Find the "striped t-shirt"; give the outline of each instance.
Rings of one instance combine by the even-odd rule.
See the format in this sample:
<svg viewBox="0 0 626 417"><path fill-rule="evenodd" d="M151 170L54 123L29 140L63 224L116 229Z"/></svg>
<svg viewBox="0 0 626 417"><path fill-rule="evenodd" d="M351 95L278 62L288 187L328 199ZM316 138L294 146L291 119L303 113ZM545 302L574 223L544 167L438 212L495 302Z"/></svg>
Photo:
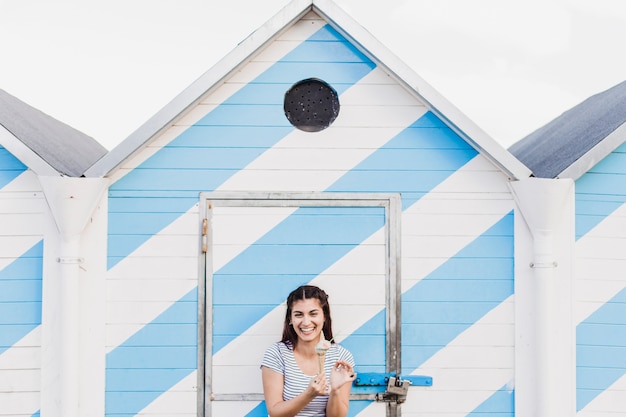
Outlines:
<svg viewBox="0 0 626 417"><path fill-rule="evenodd" d="M305 391L314 375L305 375L300 369L295 360L292 346L283 342L277 342L269 347L266 351L261 365L280 373L284 375L283 400L287 401L295 397ZM345 361L354 366L354 360L352 354L346 349L340 345L333 343L327 352L324 367L326 376L328 381L333 365L339 360ZM324 417L328 396L316 396L296 417Z"/></svg>

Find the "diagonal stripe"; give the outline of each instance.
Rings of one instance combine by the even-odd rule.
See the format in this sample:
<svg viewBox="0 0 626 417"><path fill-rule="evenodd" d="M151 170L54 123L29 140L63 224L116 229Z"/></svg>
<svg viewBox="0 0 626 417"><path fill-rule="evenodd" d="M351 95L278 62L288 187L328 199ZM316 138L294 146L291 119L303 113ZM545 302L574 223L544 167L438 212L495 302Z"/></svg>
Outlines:
<svg viewBox="0 0 626 417"><path fill-rule="evenodd" d="M513 213L511 212L481 236L476 239L435 271L403 294L402 301L402 342L403 372L410 372L418 367L483 316L513 294Z"/></svg>
<svg viewBox="0 0 626 417"><path fill-rule="evenodd" d="M624 160L626 156L626 142L605 158L599 162L595 166L576 181L576 239L580 239L622 205L626 203L626 183L623 178L626 171Z"/></svg>
<svg viewBox="0 0 626 417"><path fill-rule="evenodd" d="M433 114L428 112L344 176L327 190L339 192L402 192L403 209L407 208L476 156L478 152L472 148Z"/></svg>
<svg viewBox="0 0 626 417"><path fill-rule="evenodd" d="M576 330L577 344L576 356L577 360L577 411L580 411L611 385L626 374L626 288L607 302L583 322L578 325Z"/></svg>
<svg viewBox="0 0 626 417"><path fill-rule="evenodd" d="M4 147L0 146L0 189L2 188L12 181L17 177L23 172L27 170L27 167L20 161L16 158Z"/></svg>
<svg viewBox="0 0 626 417"><path fill-rule="evenodd" d="M197 369L197 289L194 289L153 321L148 324L119 347L108 354L106 358L106 414L127 413L136 414L173 385Z"/></svg>
<svg viewBox="0 0 626 417"><path fill-rule="evenodd" d="M41 324L42 276L43 241L40 241L20 257L0 271L0 355L19 340Z"/></svg>
<svg viewBox="0 0 626 417"><path fill-rule="evenodd" d="M196 191L212 191L294 129L285 118L277 97L268 101L273 104L257 105L251 97L257 88L246 85L194 125L204 127L206 149L187 147L185 143L193 134L184 134L175 139L142 164L111 186L111 197L116 192L134 190L142 192L149 190ZM334 85L336 90L340 94L372 70L376 66L327 24L249 84L281 82L290 85L299 80L315 75ZM110 268L196 203L197 199L177 199L176 203L166 201L173 199L169 196L137 201L131 211L144 217L144 222L137 222L128 213L118 214L115 199L110 202L111 212L109 222L111 229L108 248L114 255L108 259ZM255 129L265 140L251 148L233 147L222 149L212 142L212 129L223 132L225 123L237 126L234 130L247 126ZM171 211L164 212L157 210L163 203L171 206ZM302 56L315 56L316 62L304 60ZM143 231L136 228L142 224ZM215 167L210 162L219 162ZM115 231L126 231L117 235ZM156 214L148 217L147 212ZM320 51L320 42L324 46Z"/></svg>

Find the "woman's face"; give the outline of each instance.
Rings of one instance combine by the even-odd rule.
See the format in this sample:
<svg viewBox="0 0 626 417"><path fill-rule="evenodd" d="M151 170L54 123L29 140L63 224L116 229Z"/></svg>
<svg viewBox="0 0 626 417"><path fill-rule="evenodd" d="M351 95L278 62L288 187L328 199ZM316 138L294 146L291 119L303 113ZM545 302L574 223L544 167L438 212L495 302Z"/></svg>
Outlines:
<svg viewBox="0 0 626 417"><path fill-rule="evenodd" d="M300 340L305 341L312 341L317 342L320 338L320 334L322 331L325 319L323 311L320 302L317 298L308 298L310 299L298 300L293 303L291 315L291 324Z"/></svg>

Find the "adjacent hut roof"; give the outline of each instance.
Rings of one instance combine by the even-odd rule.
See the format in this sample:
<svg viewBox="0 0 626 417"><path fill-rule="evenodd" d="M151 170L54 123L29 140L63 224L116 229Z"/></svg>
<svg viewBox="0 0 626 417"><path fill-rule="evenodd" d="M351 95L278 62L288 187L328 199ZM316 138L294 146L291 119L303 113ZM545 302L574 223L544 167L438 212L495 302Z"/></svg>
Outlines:
<svg viewBox="0 0 626 417"><path fill-rule="evenodd" d="M626 81L589 98L511 146L508 150L530 169L535 177L546 178L568 177L576 179L618 146L626 140Z"/></svg>
<svg viewBox="0 0 626 417"><path fill-rule="evenodd" d="M107 149L92 138L32 107L3 90L0 90L0 124L7 131L60 174L72 177L80 177L92 165L107 153ZM25 165L29 166L28 161L22 161ZM11 151L10 147L6 147Z"/></svg>

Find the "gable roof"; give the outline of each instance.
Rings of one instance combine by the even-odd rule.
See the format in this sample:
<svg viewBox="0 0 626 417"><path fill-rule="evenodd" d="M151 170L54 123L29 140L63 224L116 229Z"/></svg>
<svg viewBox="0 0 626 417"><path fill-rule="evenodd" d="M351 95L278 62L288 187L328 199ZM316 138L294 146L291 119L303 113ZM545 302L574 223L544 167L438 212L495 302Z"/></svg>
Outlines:
<svg viewBox="0 0 626 417"><path fill-rule="evenodd" d="M355 22L331 0L293 0L263 26L253 33L233 50L121 143L85 172L87 176L99 177L108 175L125 160L137 152L161 131L174 124L186 111L213 91L234 71L241 67L266 45L310 11L315 12L371 59L376 62L427 105L431 111L478 151L513 179L524 178L530 176L530 170L440 95L420 77L374 38L363 28Z"/></svg>
<svg viewBox="0 0 626 417"><path fill-rule="evenodd" d="M532 170L534 176L542 178L571 178L576 179L586 172L618 146L626 141L626 80L614 87L590 97L550 122L514 144L509 148L510 152Z"/></svg>
<svg viewBox="0 0 626 417"><path fill-rule="evenodd" d="M107 149L92 138L38 110L25 103L3 90L0 90L0 125L2 145L27 166L40 175L63 175L73 177L80 177L88 167L107 153Z"/></svg>

